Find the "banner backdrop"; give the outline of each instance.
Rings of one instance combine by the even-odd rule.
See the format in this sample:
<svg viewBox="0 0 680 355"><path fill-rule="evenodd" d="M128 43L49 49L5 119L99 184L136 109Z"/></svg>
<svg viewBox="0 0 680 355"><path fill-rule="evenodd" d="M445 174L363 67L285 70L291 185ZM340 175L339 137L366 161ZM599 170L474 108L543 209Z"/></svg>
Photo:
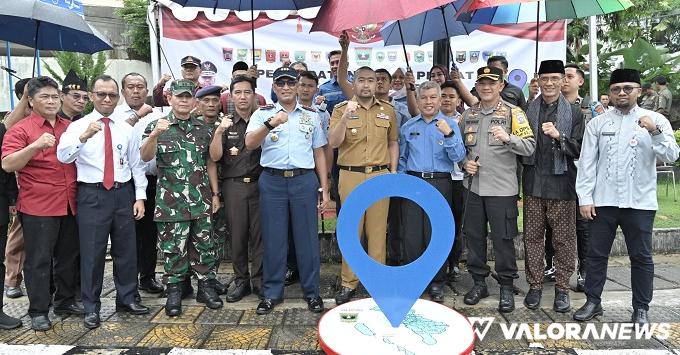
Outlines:
<svg viewBox="0 0 680 355"><path fill-rule="evenodd" d="M192 55L212 63L217 70L213 80L218 84L229 83L232 65L239 60L252 65L251 34L251 21L241 21L232 11L224 20L212 21L200 10L192 20L184 21L175 17L169 8L161 8L161 46L168 61L160 60L162 73L170 73L168 62L176 78L181 74L179 64L182 57ZM264 12L260 12L255 21L255 58L260 74L257 91L269 100L272 73L285 60L306 62L310 70L317 72L321 84L331 76L327 56L331 50L339 49L337 35L320 32L309 33L312 23L300 17L291 15L279 20L272 19ZM533 77L536 30L536 24L520 24L509 26L485 26L467 36L459 36L451 38L455 63L462 73L469 88L473 87L476 70L485 63L488 57L494 55L506 56L510 64L509 82L525 89L529 78ZM404 53L401 46L384 46L379 31L381 24L371 24L348 31L351 42L349 55L350 71L364 65L374 68L384 68L392 72L399 67L405 67ZM564 21L542 23L539 27L539 60L550 59L566 60L566 26ZM407 46L409 61L418 82L427 81L427 74L433 63L433 47L431 43L420 46Z"/></svg>

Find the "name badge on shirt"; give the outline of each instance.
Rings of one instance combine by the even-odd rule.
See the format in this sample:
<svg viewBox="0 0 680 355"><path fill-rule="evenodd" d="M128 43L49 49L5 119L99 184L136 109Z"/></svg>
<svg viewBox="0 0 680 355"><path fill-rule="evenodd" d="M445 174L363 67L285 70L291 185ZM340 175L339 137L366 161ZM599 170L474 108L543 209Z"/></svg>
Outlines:
<svg viewBox="0 0 680 355"><path fill-rule="evenodd" d="M602 132L602 136L615 136L616 132Z"/></svg>
<svg viewBox="0 0 680 355"><path fill-rule="evenodd" d="M386 114L382 112L378 114L377 115L376 117L380 119L388 120L390 119L389 115Z"/></svg>

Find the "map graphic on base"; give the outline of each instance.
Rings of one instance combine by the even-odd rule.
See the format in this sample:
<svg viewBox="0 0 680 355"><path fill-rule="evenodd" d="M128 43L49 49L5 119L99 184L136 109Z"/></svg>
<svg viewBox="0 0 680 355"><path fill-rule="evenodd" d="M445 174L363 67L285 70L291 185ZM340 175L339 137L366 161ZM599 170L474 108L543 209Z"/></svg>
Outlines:
<svg viewBox="0 0 680 355"><path fill-rule="evenodd" d="M371 297L340 305L327 312L319 321L319 338L321 346L327 354L399 354L406 355L429 354L455 354L468 353L473 349L475 337L472 327L467 318L450 308L434 302L419 299L408 313L398 328L393 327Z"/></svg>

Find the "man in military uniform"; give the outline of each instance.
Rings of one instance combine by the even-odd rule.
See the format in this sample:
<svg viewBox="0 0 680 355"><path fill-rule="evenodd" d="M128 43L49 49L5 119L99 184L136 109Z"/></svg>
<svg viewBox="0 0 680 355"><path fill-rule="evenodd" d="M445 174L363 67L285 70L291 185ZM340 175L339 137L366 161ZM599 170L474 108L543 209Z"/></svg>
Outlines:
<svg viewBox="0 0 680 355"><path fill-rule="evenodd" d="M245 149L245 132L252 113L255 89L254 81L250 77L240 76L233 79L230 86L231 97L235 105L235 114L226 116L217 127L210 146L211 159L221 164L221 189L225 204L225 208L221 215L226 216L231 236L231 258L235 277L234 286L227 295L226 302L237 302L254 291L259 295L262 285L262 242L260 230L259 205L259 192L257 184L262 168L260 164L261 148L251 150ZM249 250L252 250L251 273L248 268Z"/></svg>
<svg viewBox="0 0 680 355"><path fill-rule="evenodd" d="M217 273L220 263L223 258L225 245L229 232L226 217L221 209L223 198L220 192L221 184L223 177L218 165L208 164L208 175L212 175L211 188L214 191L218 191L218 195L212 197L213 208L211 233L214 239L216 256L215 271ZM220 110L220 96L222 87L217 85L211 85L196 91L197 107L196 113L202 115L198 118L205 121L211 129L212 135L223 119ZM227 293L227 287L216 278L210 280L217 294L220 295ZM193 248L189 248L189 254L190 260L197 260L198 252ZM216 185L212 186L213 180Z"/></svg>
<svg viewBox="0 0 680 355"><path fill-rule="evenodd" d="M657 103L655 111L665 116L670 119L670 115L672 103L672 95L671 91L667 88L667 80L664 76L660 76L655 79L655 83L657 91Z"/></svg>
<svg viewBox="0 0 680 355"><path fill-rule="evenodd" d="M641 86L643 95L640 101L640 107L645 109L654 111L658 102L658 98L656 93L652 87L650 83L646 83Z"/></svg>
<svg viewBox="0 0 680 355"><path fill-rule="evenodd" d="M451 175L455 165L465 157L465 151L458 126L453 118L445 116L440 110L442 98L440 85L433 81L429 81L420 85L417 91L420 115L409 121L401 128L400 137L400 154L398 171L421 178L438 190L446 200L450 207L452 206L453 186ZM432 230L427 216L419 205L405 198L402 205L405 252L405 263L409 263L414 261L423 254L430 241ZM430 299L435 302L443 302L443 291L446 274L446 267L443 263L430 284L429 291Z"/></svg>
<svg viewBox="0 0 680 355"><path fill-rule="evenodd" d="M201 60L194 56L189 55L182 58L181 61L181 75L184 80L192 81L194 85L200 88L199 77L201 73ZM165 94L166 85L172 78L170 74L164 73L158 83L153 88L153 102L155 107L168 106L169 104Z"/></svg>
<svg viewBox="0 0 680 355"><path fill-rule="evenodd" d="M263 300L257 305L256 314L269 314L283 299L287 252L289 223L292 227L300 276L301 286L310 311L320 313L324 308L323 301L319 295L320 262L317 217L319 179L322 187L322 201L318 207L325 209L329 200L328 172L324 151L326 140L316 113L301 106L296 100L297 74L292 68L282 67L273 72L274 90L279 100L276 105L268 105L257 110L251 117L246 130L245 148L252 151L262 146L260 162L264 169L258 181L262 235L264 248L263 265ZM319 178L313 172L315 167Z"/></svg>
<svg viewBox="0 0 680 355"><path fill-rule="evenodd" d="M370 67L361 67L355 71L354 84L354 97L350 100L338 104L331 117L331 126L329 136L330 147L338 148L338 165L340 172L338 188L342 202L356 186L373 177L396 171L398 163L399 151L398 139L399 127L393 106L386 102L378 100L374 97L376 85L376 74ZM389 205L389 199L382 199L369 207L359 224L361 232L366 238L369 255L377 261L384 264L386 260L386 228ZM336 295L335 300L338 305L348 302L356 291L359 281L343 258L342 269L342 287Z"/></svg>
<svg viewBox="0 0 680 355"><path fill-rule="evenodd" d="M164 280L167 285L167 298L165 311L168 316L179 316L181 312L181 288L180 283L191 276L190 271L199 279L196 300L212 309L220 308L222 303L215 291L210 280L215 279L215 258L214 241L211 235L211 186L218 185L213 176L208 174L208 164L215 165L208 157L211 127L202 120L190 114L195 105L195 99L193 95L195 84L187 80L177 80L171 84L170 103L172 107L171 113L165 118L149 124L144 133L145 140L140 149L142 161L149 161L156 157L158 172L158 181L154 219L158 223L159 237L159 245L165 256L165 273ZM198 254L198 260L190 260L188 253L189 248L195 248ZM216 196L219 192L213 189L212 196Z"/></svg>
<svg viewBox="0 0 680 355"><path fill-rule="evenodd" d="M74 71L70 70L64 78L62 85L62 90L60 94L62 105L60 110L57 115L62 118L72 121L78 120L82 115L89 100L87 93L88 87L86 81L78 77Z"/></svg>
<svg viewBox="0 0 680 355"><path fill-rule="evenodd" d="M542 94L528 105L527 115L532 131L537 132L535 153L528 157L523 158L524 234L525 259L527 278L530 288L524 301L525 306L530 309L540 308L544 275L544 241L545 229L549 227L552 232L552 241L555 252L556 283L553 310L563 313L570 310L569 290L569 280L574 270L576 235L576 202L577 198L575 189L576 169L574 161L579 156L584 127L583 116L578 106L570 104L560 91L564 78L564 63L559 60L549 60L541 62L538 80Z"/></svg>
<svg viewBox="0 0 680 355"><path fill-rule="evenodd" d="M518 188L517 171L517 156L530 156L536 147L533 134L522 109L509 104L501 99L500 94L503 87L503 72L499 67L481 67L477 72L476 88L481 100L476 105L465 111L460 123L468 153L463 162L463 167L469 175L464 180L468 201L464 231L469 253L467 261L468 269L474 280L474 287L463 297L466 304L474 305L489 295L485 279L491 273L487 261L487 234L492 239L495 256L495 270L501 287L500 291L499 312L511 312L514 308L513 279L517 277L516 257L513 240L518 235L517 218L518 214L517 203ZM490 227L490 233L487 233L487 223Z"/></svg>

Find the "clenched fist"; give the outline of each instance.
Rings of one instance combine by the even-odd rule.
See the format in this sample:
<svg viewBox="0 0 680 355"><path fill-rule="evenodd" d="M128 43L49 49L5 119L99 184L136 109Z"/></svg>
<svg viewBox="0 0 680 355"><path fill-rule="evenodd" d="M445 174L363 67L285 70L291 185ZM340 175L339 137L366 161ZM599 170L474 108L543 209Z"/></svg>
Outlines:
<svg viewBox="0 0 680 355"><path fill-rule="evenodd" d="M469 160L464 164L464 168L470 175L474 175L478 172L479 168L481 165L479 162L471 160Z"/></svg>
<svg viewBox="0 0 680 355"><path fill-rule="evenodd" d="M150 135L156 137L157 137L161 134L169 129L169 121L165 119L159 119L156 124L155 128L154 129L151 133Z"/></svg>
<svg viewBox="0 0 680 355"><path fill-rule="evenodd" d="M56 138L51 134L47 133L43 133L37 140L32 143L39 149L44 149L49 148L54 146L56 142Z"/></svg>
<svg viewBox="0 0 680 355"><path fill-rule="evenodd" d="M349 101L346 106L343 116L346 119L353 117L356 117L357 113L358 105L358 103L354 101Z"/></svg>
<svg viewBox="0 0 680 355"><path fill-rule="evenodd" d="M497 126L493 126L490 131L493 135L495 139L502 142L507 143L511 140L509 135L503 127Z"/></svg>
<svg viewBox="0 0 680 355"><path fill-rule="evenodd" d="M560 135L559 131L556 128L553 122L546 122L544 123L543 123L541 128L542 128L543 133L553 139L559 139Z"/></svg>
<svg viewBox="0 0 680 355"><path fill-rule="evenodd" d="M102 124L96 121L95 122L91 122L88 126L86 130L80 137L80 142L84 143L98 132L102 130Z"/></svg>
<svg viewBox="0 0 680 355"><path fill-rule="evenodd" d="M349 45L349 37L346 30L344 30L340 36L339 39L339 43L342 50L345 51L348 49Z"/></svg>
<svg viewBox="0 0 680 355"><path fill-rule="evenodd" d="M444 134L446 136L450 135L453 131L453 129L451 128L446 120L439 120L438 122L437 120L436 126L440 132Z"/></svg>
<svg viewBox="0 0 680 355"><path fill-rule="evenodd" d="M219 134L223 133L226 129L230 128L233 124L233 123L232 119L228 118L223 118L221 122L216 130Z"/></svg>
<svg viewBox="0 0 680 355"><path fill-rule="evenodd" d="M274 115L270 122L272 126L276 127L287 122L288 120L288 113L284 112L285 111L281 111Z"/></svg>

